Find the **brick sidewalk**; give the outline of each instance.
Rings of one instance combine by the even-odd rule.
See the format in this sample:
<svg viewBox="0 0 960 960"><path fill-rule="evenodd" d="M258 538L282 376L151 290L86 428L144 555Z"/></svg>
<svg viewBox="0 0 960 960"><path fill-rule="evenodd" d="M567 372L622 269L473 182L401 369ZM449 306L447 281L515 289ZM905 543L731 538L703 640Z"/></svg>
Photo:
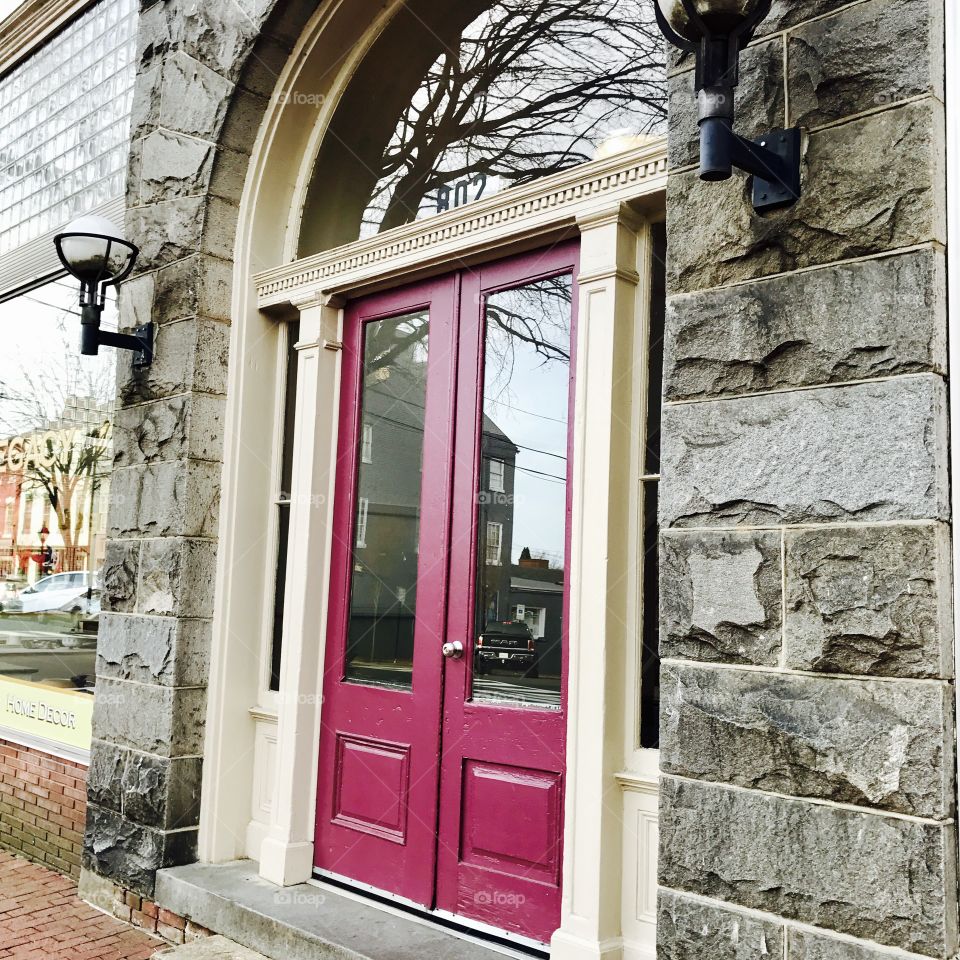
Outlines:
<svg viewBox="0 0 960 960"><path fill-rule="evenodd" d="M0 850L0 957L4 960L145 960L168 945L92 908L78 898L75 883L69 878Z"/></svg>

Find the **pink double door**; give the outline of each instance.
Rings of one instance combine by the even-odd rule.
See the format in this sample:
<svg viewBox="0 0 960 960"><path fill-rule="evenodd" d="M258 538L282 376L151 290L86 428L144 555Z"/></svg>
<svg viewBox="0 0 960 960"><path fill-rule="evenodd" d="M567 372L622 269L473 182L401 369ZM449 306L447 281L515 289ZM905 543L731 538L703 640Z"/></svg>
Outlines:
<svg viewBox="0 0 960 960"><path fill-rule="evenodd" d="M331 589L320 749L316 857L317 873L359 883L413 904L546 943L559 922L567 676L567 595L577 244L569 243L351 302L346 316Z"/></svg>

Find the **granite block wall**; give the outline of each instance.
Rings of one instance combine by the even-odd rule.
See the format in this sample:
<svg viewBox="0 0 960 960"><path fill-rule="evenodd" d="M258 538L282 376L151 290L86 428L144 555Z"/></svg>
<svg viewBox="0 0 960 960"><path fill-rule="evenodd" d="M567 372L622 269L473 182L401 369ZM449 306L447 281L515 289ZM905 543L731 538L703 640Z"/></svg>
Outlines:
<svg viewBox="0 0 960 960"><path fill-rule="evenodd" d="M661 497L661 813L659 949L660 960L761 960L870 960L893 956L952 958L957 952L955 735L947 428L943 35L943 0L780 1L744 58L738 129L753 136L778 125L804 127L803 197L794 207L760 217L752 210L744 176L719 185L699 182L690 62L678 58L671 67L670 182L668 193L668 285Z"/></svg>

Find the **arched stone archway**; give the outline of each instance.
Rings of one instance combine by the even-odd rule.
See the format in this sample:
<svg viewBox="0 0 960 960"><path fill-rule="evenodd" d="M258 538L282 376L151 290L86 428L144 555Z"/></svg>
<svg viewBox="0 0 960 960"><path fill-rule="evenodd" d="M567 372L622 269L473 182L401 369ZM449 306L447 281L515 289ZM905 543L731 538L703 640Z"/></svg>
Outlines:
<svg viewBox="0 0 960 960"><path fill-rule="evenodd" d="M268 356L276 325L257 312L248 293L251 273L289 258L296 241L303 169L309 173L325 103L392 5L369 2L239 2L193 3L176 1L142 4L126 214L128 234L142 249L135 276L121 290L121 324L128 328L151 319L156 325L156 360L151 368L137 372L121 357L116 438L116 484L110 510L98 681L83 867L124 887L149 895L158 868L197 859L207 691L211 670L222 666L210 652L215 607L227 601L215 590L218 551L242 565L256 548L235 525L220 522L237 511L221 511L225 450L238 443L269 444L269 425L251 409L242 441L228 424L226 397ZM261 470L228 487L241 503L261 508L270 466L265 455ZM250 757L239 757L215 787L224 792L249 791ZM245 691L239 688L216 722L250 724ZM243 830L238 822L234 847L213 852L225 858L241 854ZM240 622L263 599L253 595L235 607ZM231 638L241 655L257 646L248 637Z"/></svg>

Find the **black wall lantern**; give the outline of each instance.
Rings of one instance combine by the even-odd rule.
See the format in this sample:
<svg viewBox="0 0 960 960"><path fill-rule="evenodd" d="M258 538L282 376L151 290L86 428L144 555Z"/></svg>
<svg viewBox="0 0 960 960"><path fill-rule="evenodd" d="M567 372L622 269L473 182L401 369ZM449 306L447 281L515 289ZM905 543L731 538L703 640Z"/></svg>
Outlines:
<svg viewBox="0 0 960 960"><path fill-rule="evenodd" d="M655 0L657 21L666 38L681 50L695 54L696 61L695 83L701 144L700 177L707 182L730 179L734 165L753 176L753 206L759 212L790 205L800 197L801 134L799 128L773 131L755 141L747 140L734 132L734 90L737 85L739 54L752 38L757 27L770 11L772 0Z"/></svg>
<svg viewBox="0 0 960 960"><path fill-rule="evenodd" d="M107 287L119 285L131 273L139 252L107 218L91 215L81 217L69 224L65 231L55 236L54 241L59 258L66 270L81 282L81 355L97 356L100 345L135 351L133 366L138 367L148 366L153 361L153 323L137 326L132 334L121 334L100 329Z"/></svg>

